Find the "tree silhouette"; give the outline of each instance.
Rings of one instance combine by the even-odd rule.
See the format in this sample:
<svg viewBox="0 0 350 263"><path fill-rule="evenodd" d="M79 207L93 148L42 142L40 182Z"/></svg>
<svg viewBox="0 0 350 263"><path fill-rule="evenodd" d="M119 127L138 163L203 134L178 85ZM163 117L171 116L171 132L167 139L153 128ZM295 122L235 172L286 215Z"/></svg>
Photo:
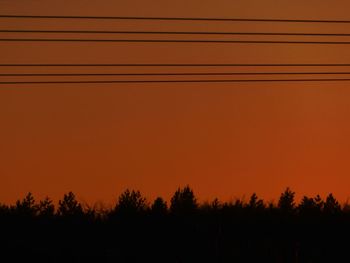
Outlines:
<svg viewBox="0 0 350 263"><path fill-rule="evenodd" d="M14 209L15 213L21 216L25 216L34 217L36 214L38 210L38 207L36 206L34 197L30 191L22 200L17 200Z"/></svg>
<svg viewBox="0 0 350 263"><path fill-rule="evenodd" d="M350 204L348 199L343 205L342 211L346 214L350 214Z"/></svg>
<svg viewBox="0 0 350 263"><path fill-rule="evenodd" d="M92 206L87 203L83 203L82 205L81 203L85 218L90 220L91 221L96 220L94 219L100 218L101 215L98 212L96 208L97 207Z"/></svg>
<svg viewBox="0 0 350 263"><path fill-rule="evenodd" d="M47 197L43 200L41 200L38 206L38 212L41 217L50 217L54 216L55 208L53 204L53 201L48 197Z"/></svg>
<svg viewBox="0 0 350 263"><path fill-rule="evenodd" d="M131 190L127 189L119 196L117 205L116 205L115 209L115 213L122 216L130 216L140 214L146 211L147 207L146 198L143 197L139 191Z"/></svg>
<svg viewBox="0 0 350 263"><path fill-rule="evenodd" d="M6 215L9 211L9 207L7 205L0 203L0 216Z"/></svg>
<svg viewBox="0 0 350 263"><path fill-rule="evenodd" d="M341 211L341 207L337 200L336 200L332 194L331 192L327 197L325 203L324 202L324 207L323 209L324 213L332 215L337 214Z"/></svg>
<svg viewBox="0 0 350 263"><path fill-rule="evenodd" d="M287 187L285 191L282 193L278 202L278 208L283 212L288 213L292 213L295 207L295 203L294 199L295 195L295 192L291 191L289 187Z"/></svg>
<svg viewBox="0 0 350 263"><path fill-rule="evenodd" d="M151 207L152 214L157 215L163 215L167 214L167 209L168 211L167 204L161 197L157 197L154 201Z"/></svg>
<svg viewBox="0 0 350 263"><path fill-rule="evenodd" d="M257 194L255 193L253 193L252 196L251 196L248 204L247 207L254 210L258 209L260 210L265 208L265 206L263 200L258 198Z"/></svg>
<svg viewBox="0 0 350 263"><path fill-rule="evenodd" d="M64 217L78 217L83 215L83 210L81 204L77 201L75 196L73 192L68 192L70 193L64 194L63 200L60 200L59 203L58 210L57 212L59 216Z"/></svg>
<svg viewBox="0 0 350 263"><path fill-rule="evenodd" d="M324 202L320 196L321 195L317 195L314 199L315 204L317 209L319 212L323 210L324 204Z"/></svg>
<svg viewBox="0 0 350 263"><path fill-rule="evenodd" d="M70 262L198 262L323 262L347 262L349 242L347 238L350 234L350 218L349 205L342 207L331 193L324 201L319 195L312 197L304 196L297 205L294 199L295 195L288 187L281 195L278 203L266 203L254 193L248 200L240 199L222 203L217 198L212 202L198 203L191 187L177 188L172 198L169 210L163 198L157 197L150 207L139 191L127 190L119 195L117 205L108 207L101 205L90 206L78 202L72 192L65 194L59 204L56 214L52 199L46 198L37 203L30 192L12 206L0 204L0 262L24 262L24 260L38 262L59 262L65 259Z"/></svg>
<svg viewBox="0 0 350 263"><path fill-rule="evenodd" d="M216 211L220 209L221 209L222 205L219 200L218 198L215 198L211 203L210 205L212 210Z"/></svg>
<svg viewBox="0 0 350 263"><path fill-rule="evenodd" d="M317 204L314 199L315 198L310 198L306 196L304 196L301 201L298 207L298 210L300 214L305 215L313 215L321 210L318 209L318 208Z"/></svg>
<svg viewBox="0 0 350 263"><path fill-rule="evenodd" d="M193 214L191 213L195 212L198 207L198 204L192 189L187 185L182 189L178 188L178 190L176 191L171 199L171 203L170 210L173 214L180 215Z"/></svg>

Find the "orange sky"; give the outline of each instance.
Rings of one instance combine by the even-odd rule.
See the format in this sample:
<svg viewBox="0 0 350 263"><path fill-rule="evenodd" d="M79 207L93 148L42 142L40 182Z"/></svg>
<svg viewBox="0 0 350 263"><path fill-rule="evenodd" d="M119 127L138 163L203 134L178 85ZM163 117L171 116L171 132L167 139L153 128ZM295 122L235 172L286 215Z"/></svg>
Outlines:
<svg viewBox="0 0 350 263"><path fill-rule="evenodd" d="M350 90L347 82L327 83L313 83L171 84L117 84L0 86L0 202L13 202L30 190L39 197L48 195L56 200L69 190L75 191L80 199L89 202L99 201L112 202L125 187L140 189L150 200L159 194L169 199L177 187L189 183L202 201L216 196L224 200L250 194L254 191L268 200L275 198L288 185L300 195L332 192L343 202L350 196ZM0 42L0 63L349 63L350 49L346 46L271 45L147 43L12 43ZM249 18L322 19L349 19L350 1L231 1L192 1L152 1L152 5L145 1L68 1L63 6L62 1L15 1L0 2L0 14L128 16L230 17ZM83 21L42 21L1 19L0 27L4 29L107 29L186 30L322 32L331 33L337 32L350 33L350 25L326 25L234 23L172 22L122 22L100 21L95 23ZM75 69L43 69L48 72L87 72L87 68ZM91 72L117 72L119 69L92 69ZM13 68L0 68L1 72L15 72ZM179 69L160 69L154 71L179 71ZM32 68L29 72L40 72L44 70ZM121 68L119 72L127 72L131 69Z"/></svg>

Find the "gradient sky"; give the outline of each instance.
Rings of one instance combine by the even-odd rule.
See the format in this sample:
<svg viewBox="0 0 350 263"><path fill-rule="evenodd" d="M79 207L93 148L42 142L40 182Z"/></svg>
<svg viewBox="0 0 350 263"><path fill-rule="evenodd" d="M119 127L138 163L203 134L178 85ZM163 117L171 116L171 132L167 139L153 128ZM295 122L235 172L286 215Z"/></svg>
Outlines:
<svg viewBox="0 0 350 263"><path fill-rule="evenodd" d="M13 202L30 190L39 198L48 195L56 200L68 191L73 190L81 200L91 203L97 201L111 202L127 187L141 190L150 200L159 194L168 199L179 185L191 184L201 201L218 197L223 200L250 195L254 191L267 200L276 199L286 186L290 186L299 196L319 193L323 196L332 191L343 202L350 196L350 91L348 82L305 83L147 84L30 85L22 86L0 85L0 202ZM151 43L12 43L0 42L0 63L350 63L350 52L349 46L207 44ZM152 16L307 19L349 19L350 1L301 1L193 0L117 1L113 0L85 1L36 1L2 0L0 4L1 14L121 16ZM20 20L0 19L0 29L26 29L176 30L264 31L350 33L350 25L246 23L197 22L107 21ZM37 69L27 69L31 72L129 72L128 68L86 69ZM2 68L1 72L26 72L26 69ZM153 71L164 72L181 70L160 68ZM132 71L149 72L138 68ZM330 69L312 68L317 71Z"/></svg>

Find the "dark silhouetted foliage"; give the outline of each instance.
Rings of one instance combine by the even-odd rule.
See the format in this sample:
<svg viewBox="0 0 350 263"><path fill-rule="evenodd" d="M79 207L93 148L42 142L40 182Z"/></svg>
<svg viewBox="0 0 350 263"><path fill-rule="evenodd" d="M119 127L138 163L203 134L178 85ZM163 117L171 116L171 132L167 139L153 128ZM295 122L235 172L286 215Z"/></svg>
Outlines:
<svg viewBox="0 0 350 263"><path fill-rule="evenodd" d="M332 194L329 194L327 197L325 203L324 201L324 205L323 209L326 214L339 214L341 211L341 207L337 200L336 200Z"/></svg>
<svg viewBox="0 0 350 263"><path fill-rule="evenodd" d="M249 202L247 206L251 209L257 209L261 210L265 208L265 206L263 200L258 198L259 197L255 194L257 193L253 193L251 197L250 198Z"/></svg>
<svg viewBox="0 0 350 263"><path fill-rule="evenodd" d="M53 202L50 198L46 197L45 199L40 201L39 205L37 206L39 215L42 217L53 217L55 212L55 208Z"/></svg>
<svg viewBox="0 0 350 263"><path fill-rule="evenodd" d="M294 202L295 193L288 188L286 188L286 190L282 193L278 202L278 208L283 212L292 213L295 207L295 200Z"/></svg>
<svg viewBox="0 0 350 263"><path fill-rule="evenodd" d="M310 198L306 196L304 196L301 201L301 202L298 207L298 212L303 215L314 215L320 212L321 212L314 199L315 198Z"/></svg>
<svg viewBox="0 0 350 263"><path fill-rule="evenodd" d="M185 215L192 214L195 212L198 207L197 201L194 194L192 189L188 186L187 186L182 189L180 188L176 191L171 199L171 203L170 210L173 214L178 215Z"/></svg>
<svg viewBox="0 0 350 263"><path fill-rule="evenodd" d="M151 210L154 215L166 215L168 210L167 205L167 203L162 199L164 198L159 197L155 199L151 207Z"/></svg>
<svg viewBox="0 0 350 263"><path fill-rule="evenodd" d="M81 204L77 201L75 196L74 193L70 192L69 193L64 195L63 200L60 200L59 203L58 210L57 212L59 216L66 217L75 217L80 216L83 214L83 210Z"/></svg>
<svg viewBox="0 0 350 263"><path fill-rule="evenodd" d="M142 197L140 191L131 190L131 191L128 189L122 193L118 198L118 202L115 208L115 213L122 216L130 216L139 214L144 212L147 208L146 198Z"/></svg>
<svg viewBox="0 0 350 263"><path fill-rule="evenodd" d="M331 193L324 200L318 195L312 198L305 195L297 205L295 198L295 193L288 188L282 193L277 204L272 202L266 203L254 193L247 202L240 199L221 203L217 198L212 201L199 204L191 188L187 186L177 190L171 199L170 209L165 200L160 197L156 198L150 207L139 191L127 190L120 194L117 204L109 210L104 205L92 206L80 203L72 192L65 194L56 209L53 200L46 198L37 203L30 192L22 199L16 202L13 206L0 204L0 262L106 262L182 262L221 263L232 262L253 263L257 262L270 263L297 263L350 262L348 253L350 229L350 212L349 205L341 206Z"/></svg>
<svg viewBox="0 0 350 263"><path fill-rule="evenodd" d="M38 208L35 204L35 200L32 194L32 193L29 192L25 197L24 199L20 200L17 201L15 206L14 209L18 215L23 216L33 217L36 215Z"/></svg>

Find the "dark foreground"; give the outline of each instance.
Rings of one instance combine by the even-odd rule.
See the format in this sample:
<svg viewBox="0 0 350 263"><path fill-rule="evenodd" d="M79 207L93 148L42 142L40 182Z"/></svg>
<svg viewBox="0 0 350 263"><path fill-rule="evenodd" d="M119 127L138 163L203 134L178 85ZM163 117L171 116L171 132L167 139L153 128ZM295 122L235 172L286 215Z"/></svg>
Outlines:
<svg viewBox="0 0 350 263"><path fill-rule="evenodd" d="M190 188L186 187L177 191L172 198L170 208L160 197L150 207L139 192L127 191L121 195L115 208L100 210L84 207L76 201L72 193L66 194L56 210L49 199L36 204L31 194L14 206L0 206L0 262L199 262L345 262L350 262L350 213L347 207L341 207L331 194L324 201L318 197L314 198L304 198L298 206L294 202L294 193L288 189L281 196L277 205L267 204L253 195L248 202L237 201L223 204L216 200L211 203L198 205Z"/></svg>

